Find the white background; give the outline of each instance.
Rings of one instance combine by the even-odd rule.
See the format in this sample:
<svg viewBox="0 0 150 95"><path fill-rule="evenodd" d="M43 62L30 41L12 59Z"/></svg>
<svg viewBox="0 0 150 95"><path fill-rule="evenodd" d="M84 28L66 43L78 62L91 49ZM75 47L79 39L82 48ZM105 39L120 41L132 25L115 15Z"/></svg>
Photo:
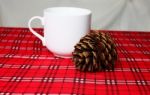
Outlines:
<svg viewBox="0 0 150 95"><path fill-rule="evenodd" d="M43 16L43 11L44 9L49 7L64 6L87 8L91 10L93 14L92 15L92 29L104 29L123 30L127 30L150 31L150 0L0 0L0 26L19 27L27 27L27 23L28 21L31 17L36 15ZM34 27L42 27L42 26L39 21L33 21L37 23L32 23L33 28Z"/></svg>

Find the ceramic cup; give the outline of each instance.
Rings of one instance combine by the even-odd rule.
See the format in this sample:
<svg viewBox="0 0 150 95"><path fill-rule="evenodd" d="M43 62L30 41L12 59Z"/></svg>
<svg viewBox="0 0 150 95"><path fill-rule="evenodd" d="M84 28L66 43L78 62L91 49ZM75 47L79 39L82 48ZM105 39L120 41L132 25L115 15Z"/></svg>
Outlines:
<svg viewBox="0 0 150 95"><path fill-rule="evenodd" d="M29 30L37 37L42 41L43 45L47 47L55 56L66 58L70 58L74 49L75 44L78 42L79 42L80 38L84 36L90 31L91 21L91 11L87 9L71 7L53 7L44 10L44 15L43 17L37 16L32 17L29 21L28 24ZM31 21L35 19L39 19L44 27L44 36L43 36L39 34L31 28Z"/></svg>

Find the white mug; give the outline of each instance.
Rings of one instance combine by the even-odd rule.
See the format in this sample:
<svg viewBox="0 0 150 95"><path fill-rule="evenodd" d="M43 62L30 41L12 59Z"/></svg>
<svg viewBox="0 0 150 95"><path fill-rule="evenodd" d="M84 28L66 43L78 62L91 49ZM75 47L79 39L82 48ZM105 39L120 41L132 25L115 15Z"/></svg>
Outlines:
<svg viewBox="0 0 150 95"><path fill-rule="evenodd" d="M29 30L42 41L43 45L47 47L55 56L66 58L71 57L74 49L74 46L79 42L80 38L84 36L90 31L91 21L91 11L87 9L71 7L53 7L44 10L44 15L43 17L37 16L32 17L29 21L28 24ZM31 28L31 21L35 19L40 19L42 24L44 27L44 37L39 34Z"/></svg>

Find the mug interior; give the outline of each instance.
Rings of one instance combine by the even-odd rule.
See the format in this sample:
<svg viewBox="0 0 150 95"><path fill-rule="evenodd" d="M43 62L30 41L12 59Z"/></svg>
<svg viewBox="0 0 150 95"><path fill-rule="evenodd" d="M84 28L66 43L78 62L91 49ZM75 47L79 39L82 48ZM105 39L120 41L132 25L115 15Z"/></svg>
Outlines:
<svg viewBox="0 0 150 95"><path fill-rule="evenodd" d="M54 8L49 8L44 10L44 12L58 15L87 15L91 14L91 11L87 9L80 8L72 7L52 7Z"/></svg>

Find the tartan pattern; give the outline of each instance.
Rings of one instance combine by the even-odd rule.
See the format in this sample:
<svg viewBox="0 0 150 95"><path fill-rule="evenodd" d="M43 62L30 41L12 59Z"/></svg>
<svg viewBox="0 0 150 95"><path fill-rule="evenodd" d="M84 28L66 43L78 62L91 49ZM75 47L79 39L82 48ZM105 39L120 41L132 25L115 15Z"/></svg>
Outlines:
<svg viewBox="0 0 150 95"><path fill-rule="evenodd" d="M44 94L86 94L109 95L150 95L150 33L146 32L142 32L112 31L102 31L109 33L113 38L116 44L119 59L116 63L114 71L106 71L93 73L87 72L81 72L75 69L75 67L71 60L72 59L66 59L54 57L53 54L44 47L39 39L34 36L27 28L16 28L0 27L0 95L15 94L38 94L36 95ZM37 28L37 31L42 34L43 29Z"/></svg>

